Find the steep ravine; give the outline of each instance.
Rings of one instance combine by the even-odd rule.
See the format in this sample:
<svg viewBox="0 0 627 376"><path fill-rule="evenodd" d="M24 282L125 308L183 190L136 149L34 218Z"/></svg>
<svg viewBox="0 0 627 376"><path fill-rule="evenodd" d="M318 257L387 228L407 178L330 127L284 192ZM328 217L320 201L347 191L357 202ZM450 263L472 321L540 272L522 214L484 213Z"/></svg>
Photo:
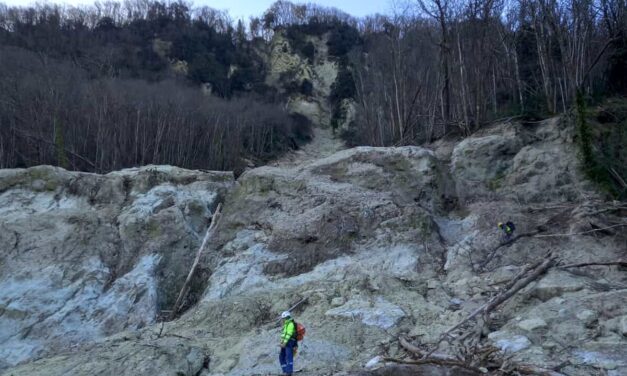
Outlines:
<svg viewBox="0 0 627 376"><path fill-rule="evenodd" d="M328 45L330 34L326 33L319 35L303 35L304 40L300 43L310 43L313 49L313 54L309 57L305 57L302 52L297 50L298 42L287 36L285 31L278 31L274 35L267 51L260 53L267 63L266 84L275 89L284 96L286 101L285 105L290 113L301 115L316 127L326 129L335 128L340 131L348 128L350 123L354 121L356 113L356 106L353 98L334 98L334 85L338 84L340 72L343 68L340 62L343 58L331 55ZM341 110L334 115L336 105L340 105ZM331 103L340 100L341 104Z"/></svg>
<svg viewBox="0 0 627 376"><path fill-rule="evenodd" d="M296 361L303 375L403 374L400 370L363 371L363 366L376 355L399 357L405 354L396 340L402 334L421 344L432 343L445 330L483 303L527 264L538 260L550 250L568 263L625 259L627 246L624 228L626 209L605 201L579 174L570 128L555 118L530 127L514 123L496 125L460 142L438 142L429 149L417 147L346 149L317 159L312 149L275 164L246 171L235 183L229 175L156 167L160 177L154 181L149 168L100 176L70 173L50 168L3 171L0 176L1 224L0 323L5 341L0 346L8 375L277 375L277 314L301 300L307 298L293 313L309 330ZM566 375L623 375L627 373L627 274L623 268L602 266L571 269L554 268L495 311L484 339L519 361L549 368L559 366ZM199 286L207 286L196 304L176 321L155 324L157 311L182 282L216 201L224 201L224 214L212 247L203 262ZM484 269L476 267L500 241L496 221L513 220L519 233L543 231L502 248ZM424 367L422 375L462 374L439 367ZM69 189L79 176L88 188ZM8 331L32 326L25 336ZM126 264L112 277L112 265Z"/></svg>

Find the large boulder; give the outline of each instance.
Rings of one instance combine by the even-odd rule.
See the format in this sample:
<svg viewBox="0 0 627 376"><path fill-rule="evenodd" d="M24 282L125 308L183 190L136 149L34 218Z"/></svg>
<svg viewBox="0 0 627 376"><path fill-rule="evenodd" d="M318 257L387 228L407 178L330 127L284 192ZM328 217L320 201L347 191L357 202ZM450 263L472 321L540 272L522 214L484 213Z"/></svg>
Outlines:
<svg viewBox="0 0 627 376"><path fill-rule="evenodd" d="M512 160L522 147L521 140L514 134L493 134L488 136L478 137L470 137L461 142L455 147L452 157L452 173L457 184L457 190L460 197L487 195L488 192L498 189L512 164Z"/></svg>
<svg viewBox="0 0 627 376"><path fill-rule="evenodd" d="M451 159L451 172L457 185L457 191L460 198L467 202L504 197L526 202L573 201L581 198L582 192L592 193L590 187L580 173L576 154L575 145L571 142L572 132L560 118L552 118L535 125L508 124L480 132L458 143L454 148Z"/></svg>

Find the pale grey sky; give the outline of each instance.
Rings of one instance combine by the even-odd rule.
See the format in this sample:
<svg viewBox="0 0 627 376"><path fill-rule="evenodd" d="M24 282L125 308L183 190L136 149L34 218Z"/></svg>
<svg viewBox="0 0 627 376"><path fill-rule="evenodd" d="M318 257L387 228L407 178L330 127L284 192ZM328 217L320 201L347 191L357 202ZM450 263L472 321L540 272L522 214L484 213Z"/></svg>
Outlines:
<svg viewBox="0 0 627 376"><path fill-rule="evenodd" d="M228 10L231 16L235 19L243 18L247 20L250 15L260 16L275 0L198 0L193 2L195 6L200 6L205 5L222 10ZM339 9L354 16L362 16L377 13L387 13L390 7L390 0L311 0L309 1L292 1L295 3L313 3L325 6L334 7ZM74 5L83 4L92 4L94 0L56 0L58 1L47 1L53 3L62 3ZM4 3L8 5L28 5L37 2L32 0L0 0L0 3Z"/></svg>
<svg viewBox="0 0 627 376"><path fill-rule="evenodd" d="M313 0L311 1L292 1L295 3L313 3L325 6L334 7L355 16L362 16L377 13L383 13L387 11L389 7L388 0ZM194 2L196 4L201 4L220 9L228 9L230 14L235 18L245 17L246 18L251 15L261 15L275 0L205 0Z"/></svg>

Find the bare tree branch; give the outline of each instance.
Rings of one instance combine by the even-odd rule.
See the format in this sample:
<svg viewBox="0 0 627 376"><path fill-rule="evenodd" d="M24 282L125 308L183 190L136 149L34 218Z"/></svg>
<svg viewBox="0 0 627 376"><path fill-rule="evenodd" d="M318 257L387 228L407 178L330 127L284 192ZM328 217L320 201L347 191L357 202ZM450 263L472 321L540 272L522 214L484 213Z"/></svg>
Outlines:
<svg viewBox="0 0 627 376"><path fill-rule="evenodd" d="M619 224L615 225L602 228L590 230L582 232L574 233L555 234L551 234L535 235L534 237L538 238L545 237L563 237L581 235L597 232L601 231L605 231L614 228L627 226L627 224Z"/></svg>
<svg viewBox="0 0 627 376"><path fill-rule="evenodd" d="M172 309L170 316L172 320L178 313L181 304L188 291L188 287L193 277L200 260L201 256L208 244L210 239L213 237L216 228L220 220L221 216L221 204L219 204L217 208L212 217L210 226L207 231L202 243L198 250L194 261L186 279L181 289L177 299Z"/></svg>
<svg viewBox="0 0 627 376"><path fill-rule="evenodd" d="M414 360L404 360L392 358L384 358L383 361L411 365L425 365L429 364L450 367L459 367L476 373L481 376L483 373L479 368L473 367L468 365L463 362L456 360L448 360L428 358L424 359Z"/></svg>
<svg viewBox="0 0 627 376"><path fill-rule="evenodd" d="M510 282L507 289L501 293L495 296L486 303L468 315L468 316L445 332L441 334L440 338L431 351L425 355L425 358L430 357L439 347L443 340L447 338L452 332L460 328L466 323L481 314L482 315L486 316L501 304L510 298L523 288L535 280L553 266L556 258L549 253L545 256L544 260L538 266L534 268L528 276L521 275Z"/></svg>
<svg viewBox="0 0 627 376"><path fill-rule="evenodd" d="M498 250L507 245L511 245L518 240L525 237L532 237L537 235L541 231L532 231L534 232L523 233L516 236L505 242L501 243L490 251L488 255L484 260L479 266L480 269L484 269L492 260L495 256Z"/></svg>
<svg viewBox="0 0 627 376"><path fill-rule="evenodd" d="M604 262L590 262L582 263L570 264L564 265L559 267L560 269L575 268L591 266L616 266L627 267L627 261L625 260L618 260L620 261Z"/></svg>

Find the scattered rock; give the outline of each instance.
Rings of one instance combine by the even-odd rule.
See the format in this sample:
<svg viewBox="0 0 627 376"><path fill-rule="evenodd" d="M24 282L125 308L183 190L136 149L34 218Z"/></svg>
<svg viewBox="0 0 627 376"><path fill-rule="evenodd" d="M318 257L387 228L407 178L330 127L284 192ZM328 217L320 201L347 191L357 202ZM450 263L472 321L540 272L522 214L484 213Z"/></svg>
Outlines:
<svg viewBox="0 0 627 376"><path fill-rule="evenodd" d="M579 319L586 327L590 327L595 323L598 321L598 314L597 312L585 309L586 310L579 311L576 315L577 319Z"/></svg>
<svg viewBox="0 0 627 376"><path fill-rule="evenodd" d="M558 348L558 344L552 341L548 341L542 344L542 348L549 350L553 350L557 348Z"/></svg>
<svg viewBox="0 0 627 376"><path fill-rule="evenodd" d="M546 328L547 324L543 319L539 318L532 318L534 319L530 319L524 320L518 323L518 327L526 331L533 331L540 328Z"/></svg>
<svg viewBox="0 0 627 376"><path fill-rule="evenodd" d="M368 361L365 365L365 368L370 369L372 369L380 365L382 358L381 356L376 356Z"/></svg>
<svg viewBox="0 0 627 376"><path fill-rule="evenodd" d="M491 276L493 283L504 283L510 280L515 277L518 272L519 272L521 267L508 265L497 269L491 273Z"/></svg>
<svg viewBox="0 0 627 376"><path fill-rule="evenodd" d="M560 270L552 269L536 285L533 292L535 296L543 301L546 301L552 298L560 296L565 293L578 291L582 289L586 286L585 281L579 278L574 277L568 272Z"/></svg>
<svg viewBox="0 0 627 376"><path fill-rule="evenodd" d="M578 361L580 361L584 364L596 366L608 370L612 370L616 369L619 365L619 361L605 354L599 352L593 351L578 350L573 353ZM620 365L625 365L625 361L620 361Z"/></svg>
<svg viewBox="0 0 627 376"><path fill-rule="evenodd" d="M620 332L623 336L627 336L627 315L623 316L622 317L620 320L619 326Z"/></svg>
<svg viewBox="0 0 627 376"><path fill-rule="evenodd" d="M336 297L331 300L331 306L336 307L342 306L342 305L346 303L346 300L342 297Z"/></svg>
<svg viewBox="0 0 627 376"><path fill-rule="evenodd" d="M449 300L449 308L452 310L458 310L460 309L462 304L463 304L463 300L462 300L458 298L451 298L453 299Z"/></svg>
<svg viewBox="0 0 627 376"><path fill-rule="evenodd" d="M187 375L192 376L198 374L202 371L205 352L201 347L187 345L183 339L171 338L162 338L156 341L123 341L119 342L105 341L97 345L86 352L81 352L72 356L62 355L39 360L11 369L9 375L48 376L60 376L70 374L74 376L111 375L127 376L140 375Z"/></svg>
<svg viewBox="0 0 627 376"><path fill-rule="evenodd" d="M377 326L386 329L390 328L396 324L401 318L405 317L404 311L399 307L387 301L381 297L377 297L373 303L362 300L349 300L347 303L340 307L332 309L326 312L326 316L349 318L360 318L365 325Z"/></svg>
<svg viewBox="0 0 627 376"><path fill-rule="evenodd" d="M531 343L527 337L520 335L514 335L510 333L501 331L496 331L498 332L493 332L488 335L488 338L494 342L496 346L500 348L502 352L507 353L513 353L521 351L530 347Z"/></svg>
<svg viewBox="0 0 627 376"><path fill-rule="evenodd" d="M440 283L438 280L429 280L427 283L427 288L430 289L435 289L439 288L441 284Z"/></svg>

